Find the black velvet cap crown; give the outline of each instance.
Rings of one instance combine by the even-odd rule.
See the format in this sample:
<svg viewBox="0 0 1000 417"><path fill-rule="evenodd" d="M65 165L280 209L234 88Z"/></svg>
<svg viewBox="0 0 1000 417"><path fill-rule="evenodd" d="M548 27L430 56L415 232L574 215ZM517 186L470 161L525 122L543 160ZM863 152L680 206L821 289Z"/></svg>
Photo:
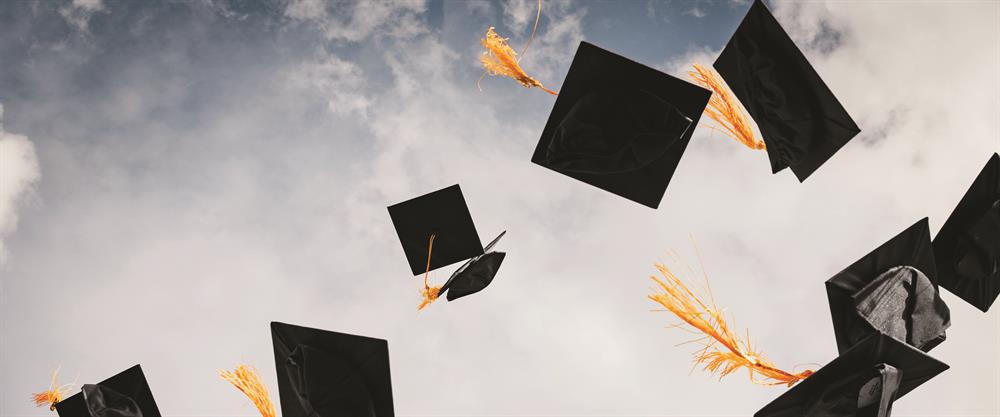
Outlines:
<svg viewBox="0 0 1000 417"><path fill-rule="evenodd" d="M860 340L875 332L884 333L927 352L946 338L945 331L950 325L950 311L940 297L937 286L937 276L934 257L929 232L928 220L924 218L869 253L828 280L826 285L838 350L844 353Z"/></svg>
<svg viewBox="0 0 1000 417"><path fill-rule="evenodd" d="M948 369L947 365L919 350L892 337L879 333L872 333L812 375L791 388L756 413L755 417L863 417L887 416L891 403L940 373Z"/></svg>
<svg viewBox="0 0 1000 417"><path fill-rule="evenodd" d="M984 312L988 311L1000 293L1000 156L994 153L942 227L933 242L941 286Z"/></svg>
<svg viewBox="0 0 1000 417"><path fill-rule="evenodd" d="M789 167L801 182L806 179L851 139L859 133L860 129L795 44L761 0L756 0L732 37L713 65L748 112L760 129L774 173Z"/></svg>
<svg viewBox="0 0 1000 417"><path fill-rule="evenodd" d="M75 394L56 404L56 411L60 417L161 417L149 386L140 365L136 365L94 385L84 385L82 392Z"/></svg>
<svg viewBox="0 0 1000 417"><path fill-rule="evenodd" d="M388 350L386 340L297 326L272 321L271 328L282 416L311 417L332 417L345 416L368 417L390 417L394 416Z"/></svg>
<svg viewBox="0 0 1000 417"><path fill-rule="evenodd" d="M402 246L412 273L416 275L423 274L427 270L429 238L432 234L436 236L430 261L430 271L483 254L483 247L460 187L456 184L388 207L388 211Z"/></svg>
<svg viewBox="0 0 1000 417"><path fill-rule="evenodd" d="M625 58L586 42L581 41L532 158L532 162L649 207L657 208L694 130L711 96L710 91Z"/></svg>

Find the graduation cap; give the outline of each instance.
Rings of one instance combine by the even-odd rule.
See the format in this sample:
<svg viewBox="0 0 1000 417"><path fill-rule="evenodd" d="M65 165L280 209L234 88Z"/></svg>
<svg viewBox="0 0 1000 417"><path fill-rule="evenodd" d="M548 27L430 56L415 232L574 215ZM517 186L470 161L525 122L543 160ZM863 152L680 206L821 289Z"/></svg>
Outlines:
<svg viewBox="0 0 1000 417"><path fill-rule="evenodd" d="M282 416L330 417L341 416L364 417L390 417L394 416L389 363L388 347L386 340L310 328L275 322L271 322L271 328Z"/></svg>
<svg viewBox="0 0 1000 417"><path fill-rule="evenodd" d="M425 302L420 308L433 301L447 290L449 301L480 291L491 283L505 256L504 252L491 252L492 248L506 232L504 231L484 248L458 184L387 207L412 272L416 276L464 260L468 261L454 272L443 286L431 288L425 280Z"/></svg>
<svg viewBox="0 0 1000 417"><path fill-rule="evenodd" d="M500 265L505 257L505 253L492 251L493 246L506 234L505 230L484 248L484 254L470 259L453 273L440 289L440 293L447 293L448 302L480 291L491 283Z"/></svg>
<svg viewBox="0 0 1000 417"><path fill-rule="evenodd" d="M802 182L861 130L822 80L761 0L755 0L744 19L713 65L760 128L774 174L788 167Z"/></svg>
<svg viewBox="0 0 1000 417"><path fill-rule="evenodd" d="M710 91L615 54L587 42L581 42L533 155L532 162L649 207L657 208L702 113L712 95Z"/></svg>
<svg viewBox="0 0 1000 417"><path fill-rule="evenodd" d="M988 311L1000 292L1000 157L995 152L938 233L933 242L940 282L943 287L984 312Z"/></svg>
<svg viewBox="0 0 1000 417"><path fill-rule="evenodd" d="M880 246L827 281L826 287L839 352L844 352L872 333L882 333L927 352L945 339L945 331L950 325L950 311L940 296L937 287L937 275L927 219L924 218Z"/></svg>
<svg viewBox="0 0 1000 417"><path fill-rule="evenodd" d="M60 417L159 417L160 413L157 407L151 391L140 366L136 365L97 384L87 384L83 385L81 392L55 404L56 411Z"/></svg>
<svg viewBox="0 0 1000 417"><path fill-rule="evenodd" d="M845 417L868 416L889 417L891 410L892 402L902 397L920 385L947 369L947 365L917 349L890 336L878 332L870 334L812 375L790 389L754 414L755 417Z"/></svg>

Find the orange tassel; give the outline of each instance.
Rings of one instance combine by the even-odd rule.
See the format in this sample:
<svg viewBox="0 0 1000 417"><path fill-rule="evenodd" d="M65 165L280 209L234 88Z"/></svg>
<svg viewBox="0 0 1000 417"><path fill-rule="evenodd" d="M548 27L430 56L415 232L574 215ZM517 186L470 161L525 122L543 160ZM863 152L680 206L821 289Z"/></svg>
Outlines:
<svg viewBox="0 0 1000 417"><path fill-rule="evenodd" d="M63 400L64 396L68 393L71 384L59 385L58 382L58 377L59 367L53 371L50 383L50 386L48 390L32 394L33 401L37 407L48 406L51 411L55 411L56 404Z"/></svg>
<svg viewBox="0 0 1000 417"><path fill-rule="evenodd" d="M418 311L421 310L428 305L434 302L439 296L441 287L429 287L428 280L430 268L430 263L434 240L436 235L432 234L429 239L427 266L424 279L424 287L421 292L423 298L422 301L418 307Z"/></svg>
<svg viewBox="0 0 1000 417"><path fill-rule="evenodd" d="M274 406L269 397L267 389L254 368L247 365L240 365L233 371L220 370L219 375L225 380L229 382L246 395L254 404L263 417L276 417L276 412Z"/></svg>
<svg viewBox="0 0 1000 417"><path fill-rule="evenodd" d="M714 71L698 64L694 64L695 71L688 71L689 76L699 85L713 92L705 112L708 117L716 122L719 126L709 126L716 130L752 149L759 150L765 149L765 144L762 139L757 138L749 122L749 117L725 83Z"/></svg>
<svg viewBox="0 0 1000 417"><path fill-rule="evenodd" d="M814 371L808 370L794 374L779 369L760 352L755 350L747 340L740 339L732 330L727 322L721 309L713 304L709 305L700 300L675 274L662 264L655 264L664 279L650 276L659 286L660 291L647 297L664 307L684 322L672 327L680 327L685 324L707 336L694 340L702 343L704 348L694 353L694 363L703 364L706 371L719 374L720 379L742 368L747 368L751 382L763 385L785 385L789 386L812 375ZM756 376L764 377L759 381Z"/></svg>
<svg viewBox="0 0 1000 417"><path fill-rule="evenodd" d="M494 27L489 27L485 36L480 42L485 49L480 58L481 64L485 70L484 77L487 73L493 76L505 76L513 79L526 88L537 87L546 92L553 95L559 95L554 91L546 88L537 80L527 75L525 71L520 67L518 55L507 43L508 38L502 38L495 32ZM536 17L531 34L527 43L521 53L522 57L527 50L534 38L540 17L541 7L541 0L538 0Z"/></svg>

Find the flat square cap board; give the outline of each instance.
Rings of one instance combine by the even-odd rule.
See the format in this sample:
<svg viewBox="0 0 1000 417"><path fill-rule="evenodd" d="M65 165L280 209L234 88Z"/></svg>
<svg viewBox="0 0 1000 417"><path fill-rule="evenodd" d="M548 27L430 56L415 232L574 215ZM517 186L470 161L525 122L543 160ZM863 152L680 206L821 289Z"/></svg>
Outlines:
<svg viewBox="0 0 1000 417"><path fill-rule="evenodd" d="M532 157L532 162L649 207L657 208L695 128L711 96L710 91L615 54L587 42L581 42L563 84Z"/></svg>
<svg viewBox="0 0 1000 417"><path fill-rule="evenodd" d="M941 286L984 312L988 311L1000 293L1000 156L994 153L942 227L934 240L934 246Z"/></svg>
<svg viewBox="0 0 1000 417"><path fill-rule="evenodd" d="M860 129L795 44L761 0L755 0L744 19L715 62L714 67L746 109L760 129L774 174L789 166L799 181L804 181L851 139L859 133Z"/></svg>
<svg viewBox="0 0 1000 417"><path fill-rule="evenodd" d="M86 399L83 392L75 394L56 404L56 411L60 417L92 417L92 412L87 408L93 408L99 415L93 417L130 417L134 416L149 417L161 417L149 386L140 365L136 365L92 386L86 386L85 390L93 389L93 392L101 393L108 402L96 405L93 398ZM134 408L138 406L138 414ZM89 400L91 407L87 407Z"/></svg>
<svg viewBox="0 0 1000 417"><path fill-rule="evenodd" d="M430 236L435 235L430 262L430 271L484 254L483 247L460 187L456 184L388 207L388 211L413 275L419 275L427 270L428 247Z"/></svg>
<svg viewBox="0 0 1000 417"><path fill-rule="evenodd" d="M881 245L828 280L826 286L838 351L845 352L871 333L880 332L895 337L927 352L945 339L945 330L950 324L950 311L938 294L936 267L929 232L928 221L925 217Z"/></svg>
<svg viewBox="0 0 1000 417"><path fill-rule="evenodd" d="M881 377L870 373L882 364L889 365L897 371L900 378L893 400L900 398L947 369L947 365L913 347L881 333L873 333L804 380L800 382L754 414L755 417L852 417L864 415L858 411L872 406L862 406L863 390L873 378Z"/></svg>
<svg viewBox="0 0 1000 417"><path fill-rule="evenodd" d="M278 383L281 410L283 416L329 417L336 416L369 417L390 417L394 415L387 340L310 328L276 322L271 322L271 329Z"/></svg>

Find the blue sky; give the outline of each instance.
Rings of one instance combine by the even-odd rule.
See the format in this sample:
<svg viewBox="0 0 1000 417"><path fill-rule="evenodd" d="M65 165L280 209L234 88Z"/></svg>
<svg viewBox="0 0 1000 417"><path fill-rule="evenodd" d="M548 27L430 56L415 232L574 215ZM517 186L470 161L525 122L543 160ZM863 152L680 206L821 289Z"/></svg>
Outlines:
<svg viewBox="0 0 1000 417"><path fill-rule="evenodd" d="M822 282L925 215L936 233L1000 140L1000 5L992 2L768 2L776 16L864 131L803 184L786 171L772 176L766 157L701 128L695 134L659 209L655 211L538 167L529 161L554 99L505 79L486 78L477 90L479 39L490 25L518 47L527 39L535 2L320 2L315 0L146 2L79 0L0 2L0 388L0 416L50 415L28 403L28 394L46 386L49 371L61 363L65 380L89 384L141 362L165 416L254 416L247 400L215 375L218 369L252 362L276 390L267 322L274 320L388 339L396 410L400 416L457 415L749 415L783 390L756 386L735 375L721 381L691 369L687 335L664 328L674 320L650 310L648 277L672 249L695 260L688 236L695 236L717 298L778 364L826 363L837 354ZM692 62L711 63L749 5L739 1L583 2L545 1L538 37L521 64L549 87L558 88L582 39L680 77ZM417 312L419 282L412 278L384 207L456 183L460 183L483 241L508 229L500 249L509 253L495 283L482 294ZM896 416L1000 415L1000 320L944 293L953 315L947 341L932 353L953 368L896 403Z"/></svg>

